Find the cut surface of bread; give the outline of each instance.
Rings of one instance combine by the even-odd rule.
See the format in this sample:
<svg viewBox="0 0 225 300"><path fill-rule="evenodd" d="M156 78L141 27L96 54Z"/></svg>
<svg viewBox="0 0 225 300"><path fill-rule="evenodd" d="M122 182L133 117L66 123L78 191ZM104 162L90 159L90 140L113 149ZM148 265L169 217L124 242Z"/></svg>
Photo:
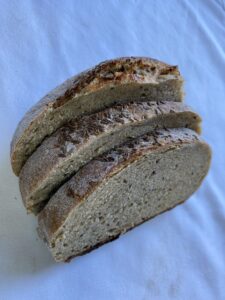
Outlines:
<svg viewBox="0 0 225 300"><path fill-rule="evenodd" d="M208 145L201 141L197 133L187 128L158 130L151 134L146 134L106 153L91 161L83 167L53 195L48 203L38 216L39 226L38 230L39 234L46 242L56 261L64 261L87 252L117 237L121 234L151 218L183 202L198 188L208 171L211 154Z"/></svg>
<svg viewBox="0 0 225 300"><path fill-rule="evenodd" d="M18 176L21 169L27 159L46 136L50 135L61 126L72 119L81 115L88 114L99 111L114 104L140 100L157 101L163 100L168 101L181 101L183 96L182 87L183 80L177 67L153 59L141 57L127 57L106 61L96 66L69 79L61 85L48 94L29 110L19 124L15 132L11 145L11 162L14 173Z"/></svg>
<svg viewBox="0 0 225 300"><path fill-rule="evenodd" d="M38 213L54 191L68 178L89 161L95 157L126 141L144 134L153 131L157 128L172 128L187 127L199 132L200 117L187 106L181 103L169 101L165 102L139 102L114 106L114 107L92 115L82 117L57 130L54 134L45 140L29 158L22 169L20 176L20 189L25 206L29 212Z"/></svg>

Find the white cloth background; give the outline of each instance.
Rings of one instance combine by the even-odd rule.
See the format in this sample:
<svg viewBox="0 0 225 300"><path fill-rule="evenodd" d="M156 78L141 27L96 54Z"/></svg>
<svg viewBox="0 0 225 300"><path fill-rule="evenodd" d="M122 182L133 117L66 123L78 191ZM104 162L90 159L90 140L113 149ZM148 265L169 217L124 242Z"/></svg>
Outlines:
<svg viewBox="0 0 225 300"><path fill-rule="evenodd" d="M0 300L19 299L64 299L116 299L142 300L151 299L225 299L225 132L225 4L224 0L197 1L185 0L157 1L119 0L110 1L28 0L14 1L0 0L0 158ZM200 189L184 204L142 225L113 242L106 245L85 256L75 259L69 264L58 264L54 263L46 247L39 239L36 232L36 221L34 217L26 215L19 192L17 179L12 173L9 161L9 143L18 122L27 110L46 93L67 78L105 59L128 55L150 56L179 66L185 79L186 103L190 104L203 117L203 137L212 146L213 156L210 172Z"/></svg>

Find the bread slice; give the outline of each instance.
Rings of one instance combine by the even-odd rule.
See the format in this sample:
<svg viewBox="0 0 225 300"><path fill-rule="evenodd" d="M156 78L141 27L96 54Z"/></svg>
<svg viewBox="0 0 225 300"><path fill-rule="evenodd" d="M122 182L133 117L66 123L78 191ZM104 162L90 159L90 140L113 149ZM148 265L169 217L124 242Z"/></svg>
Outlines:
<svg viewBox="0 0 225 300"><path fill-rule="evenodd" d="M68 178L89 161L95 157L128 140L159 128L187 127L199 132L199 127L200 117L187 106L181 103L171 102L143 102L118 105L114 107L92 115L82 117L61 128L43 142L41 146L31 155L25 164L20 174L20 189L25 206L29 212L38 213L53 192Z"/></svg>
<svg viewBox="0 0 225 300"><path fill-rule="evenodd" d="M182 89L182 84L183 80L176 66L172 66L167 64L150 58L138 57L127 57L106 61L80 74L69 79L48 94L29 110L19 124L14 135L11 145L11 161L13 170L16 175L19 175L21 169L27 159L45 137L51 135L55 130L75 117L99 111L116 103L122 103L139 100L160 101L160 100L171 101L181 101L183 96Z"/></svg>
<svg viewBox="0 0 225 300"><path fill-rule="evenodd" d="M82 168L52 196L48 203L38 216L39 225L38 232L47 244L56 261L66 261L75 256L83 254L115 238L141 223L185 201L200 185L208 170L211 154L208 145L201 141L197 133L188 128L159 130L153 134L147 134L106 153L90 162Z"/></svg>

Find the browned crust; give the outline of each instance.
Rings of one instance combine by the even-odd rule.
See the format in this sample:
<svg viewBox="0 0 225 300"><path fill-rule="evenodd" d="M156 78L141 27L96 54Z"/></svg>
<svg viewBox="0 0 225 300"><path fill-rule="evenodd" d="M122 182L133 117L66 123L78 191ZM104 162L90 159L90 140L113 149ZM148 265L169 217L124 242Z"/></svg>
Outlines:
<svg viewBox="0 0 225 300"><path fill-rule="evenodd" d="M151 151L162 151L164 152L169 151L186 143L199 142L200 139L197 133L189 129L167 129L163 130L159 130L154 133L148 134L124 144L91 161L77 172L69 181L64 184L50 200L48 203L38 216L39 226L39 232L43 239L50 243L52 237L60 228L70 212L75 207L87 197L100 184L140 157Z"/></svg>
<svg viewBox="0 0 225 300"><path fill-rule="evenodd" d="M169 102L159 101L161 102L138 102L120 105L102 111L89 116L84 116L71 122L57 130L50 138L46 139L27 161L20 173L20 188L25 207L26 206L32 213L32 204L29 203L30 196L35 187L39 185L54 169L55 173L56 167L60 165L70 156L72 152L75 152L82 148L86 143L90 143L90 140L104 132L113 131L113 128L122 126L120 124L133 124L143 122L148 119L162 117L165 115L174 115L174 120L179 121L180 115L176 118L176 114L182 113L184 119L185 117L184 112L188 113L187 115L190 120L186 119L186 127L193 129L199 132L199 122L201 121L200 117L187 106L182 103L169 101ZM72 148L72 150L67 151L67 147L68 143ZM179 126L173 126L174 127L181 127Z"/></svg>
<svg viewBox="0 0 225 300"><path fill-rule="evenodd" d="M177 66L172 66L154 59L143 57L123 57L118 59L108 60L103 62L98 65L79 74L69 79L57 87L40 100L39 102L28 111L18 125L13 137L11 144L11 161L13 169L17 176L19 172L14 165L17 159L17 148L20 143L22 143L22 139L36 123L41 124L42 119L48 111L52 111L62 106L70 100L71 98L81 94L90 93L111 82L115 85L123 84L125 82L138 82L143 83L144 75L140 73L136 75L135 71L137 67L149 70L153 75L162 76L168 74L180 75Z"/></svg>
<svg viewBox="0 0 225 300"><path fill-rule="evenodd" d="M180 75L177 66L171 66L157 60L143 57L124 57L117 59L104 61L95 67L83 72L79 75L73 81L73 86L66 91L65 95L58 98L56 103L53 104L53 107L56 108L65 104L71 96L73 96L78 93L85 89L85 91L91 91L97 89L101 86L105 84L105 82L112 82L115 84L120 84L123 80L127 80L127 74L128 72L130 81L139 82L139 81L144 82L139 78L145 76L140 74L135 74L135 70L137 67L144 70L149 68L153 72L157 72L161 75L165 75L169 74ZM98 80L96 84L92 82L97 78Z"/></svg>

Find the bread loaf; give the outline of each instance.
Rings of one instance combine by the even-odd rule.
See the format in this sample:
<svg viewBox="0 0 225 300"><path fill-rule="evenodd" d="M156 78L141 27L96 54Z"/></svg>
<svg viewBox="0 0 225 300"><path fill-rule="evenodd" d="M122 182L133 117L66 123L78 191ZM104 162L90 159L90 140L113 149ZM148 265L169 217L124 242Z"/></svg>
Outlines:
<svg viewBox="0 0 225 300"><path fill-rule="evenodd" d="M140 57L132 57L128 58L122 58L106 61L96 66L69 79L61 85L48 94L29 110L19 124L14 135L11 145L11 161L13 170L16 175L19 175L21 169L28 158L42 141L45 137L50 135L61 126L72 119L81 115L88 114L99 111L116 103L126 103L132 101L152 101L181 101L183 96L182 87L183 80L176 66L172 66L162 62L153 59Z"/></svg>
<svg viewBox="0 0 225 300"><path fill-rule="evenodd" d="M198 134L188 128L159 130L153 134L147 134L122 145L91 161L81 169L53 195L48 203L38 216L39 226L38 232L47 244L56 261L65 261L75 256L83 254L117 237L128 230L186 200L199 186L208 171L211 153L208 146L200 140Z"/></svg>
<svg viewBox="0 0 225 300"><path fill-rule="evenodd" d="M118 105L112 108L87 116L82 117L57 130L54 134L45 140L29 158L22 169L20 176L20 189L25 206L29 212L38 213L48 200L53 191L54 191L73 174L89 161L95 157L126 141L146 133L153 131L157 128L172 128L187 127L199 132L199 127L200 117L187 106L181 103L169 101L163 101L159 102L141 102Z"/></svg>
<svg viewBox="0 0 225 300"><path fill-rule="evenodd" d="M30 109L18 125L11 143L11 162L14 173L19 176L19 182L22 198L27 211L38 215L38 233L47 245L56 261L68 261L73 257L86 253L118 237L122 234L149 219L185 201L199 187L209 168L211 153L209 146L199 138L201 118L187 106L182 103L183 95L183 80L177 67L150 58L140 57L125 57L106 61L69 79L49 93Z"/></svg>

